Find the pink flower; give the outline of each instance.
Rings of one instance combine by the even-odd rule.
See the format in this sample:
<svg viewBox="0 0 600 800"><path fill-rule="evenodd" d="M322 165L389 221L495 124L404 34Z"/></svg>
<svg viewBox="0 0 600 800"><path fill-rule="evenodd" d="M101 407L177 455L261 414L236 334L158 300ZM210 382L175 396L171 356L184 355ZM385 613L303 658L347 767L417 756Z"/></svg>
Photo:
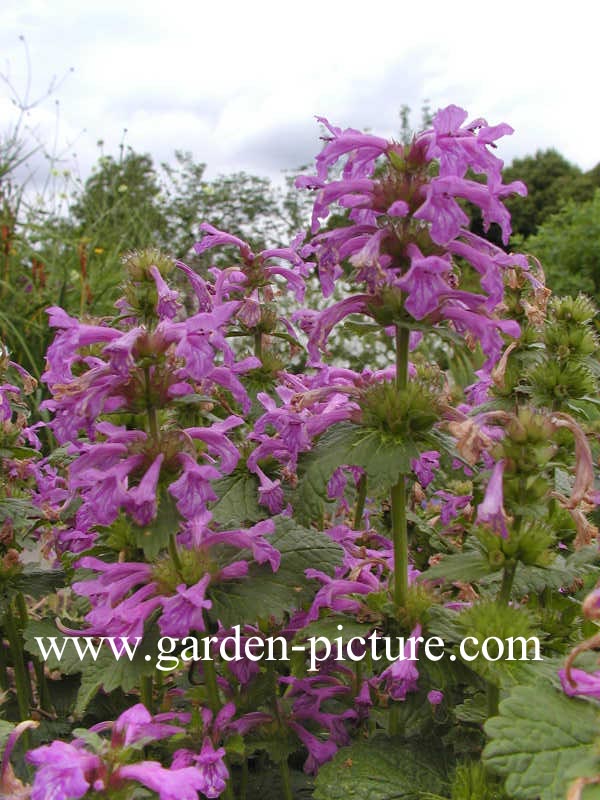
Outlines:
<svg viewBox="0 0 600 800"><path fill-rule="evenodd" d="M104 771L102 763L98 757L75 745L56 740L49 745L39 747L27 753L26 759L37 768L31 794L31 800L75 800L84 796L98 780L98 789L104 788L100 778Z"/></svg>
<svg viewBox="0 0 600 800"><path fill-rule="evenodd" d="M204 792L207 797L213 798L218 797L222 790L217 793L208 794L204 791L207 787L206 782L201 772L195 767L191 766L187 767L166 769L160 763L153 761L143 761L138 763L119 767L118 772L119 777L126 780L132 780L140 783L158 794L160 800L198 800L198 792Z"/></svg>
<svg viewBox="0 0 600 800"><path fill-rule="evenodd" d="M419 674L414 662L410 658L412 646L407 640L404 648L403 657L395 661L380 674L379 678L379 682L383 683L386 690L395 701L404 701L408 693L417 691ZM416 639L421 636L421 625L417 624L410 636L411 639ZM418 641L414 646L415 654L418 647Z"/></svg>
<svg viewBox="0 0 600 800"><path fill-rule="evenodd" d="M174 714L159 715L154 718L142 703L138 703L121 714L114 723L112 729L111 746L116 747L127 747L143 739L156 740L172 736L179 733L183 733L184 729L176 725L166 724L163 720L167 718L172 718ZM93 730L103 728L106 723L100 723L99 727L94 725Z"/></svg>
<svg viewBox="0 0 600 800"><path fill-rule="evenodd" d="M478 523L482 523L490 526L493 531L500 534L503 539L508 538L508 531L506 525L507 516L503 506L503 477L505 462L503 459L495 463L487 486L483 502L478 506L476 519Z"/></svg>
<svg viewBox="0 0 600 800"><path fill-rule="evenodd" d="M163 612L158 624L162 635L178 638L182 638L188 635L193 631L205 631L204 610L212 608L212 602L204 596L211 579L210 574L206 574L197 584L188 588L184 583L176 587L177 594L167 598L162 602Z"/></svg>
<svg viewBox="0 0 600 800"><path fill-rule="evenodd" d="M149 525L156 515L157 507L156 491L160 472L161 465L165 456L161 453L156 457L140 482L137 486L129 490L125 505L126 510L129 512L137 524L141 526L145 526Z"/></svg>

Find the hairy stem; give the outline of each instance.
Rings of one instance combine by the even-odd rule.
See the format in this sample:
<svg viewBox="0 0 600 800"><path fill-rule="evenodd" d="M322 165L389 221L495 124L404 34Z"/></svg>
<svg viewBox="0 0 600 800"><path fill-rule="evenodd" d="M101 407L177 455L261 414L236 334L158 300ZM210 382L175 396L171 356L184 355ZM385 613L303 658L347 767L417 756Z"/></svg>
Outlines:
<svg viewBox="0 0 600 800"><path fill-rule="evenodd" d="M391 505L392 527L394 550L394 599L397 606L406 606L408 590L408 538L406 512L407 497L405 475L400 475L398 482L391 488ZM406 328L396 327L396 385L399 390L405 390L408 384L408 363L410 331Z"/></svg>
<svg viewBox="0 0 600 800"><path fill-rule="evenodd" d="M263 353L263 344L262 337L263 335L261 331L255 331L254 336L254 348L255 356L262 361Z"/></svg>
<svg viewBox="0 0 600 800"><path fill-rule="evenodd" d="M497 598L498 604L509 604L513 584L517 565L515 560L504 567L502 581L499 593Z"/></svg>
<svg viewBox="0 0 600 800"><path fill-rule="evenodd" d="M144 370L145 378L146 407L149 427L149 432L152 439L157 443L159 436L159 430L157 412L151 397L151 387L150 368L146 366Z"/></svg>
<svg viewBox="0 0 600 800"><path fill-rule="evenodd" d="M153 713L153 680L152 675L145 675L141 677L140 684L140 697L141 701L151 714Z"/></svg>
<svg viewBox="0 0 600 800"><path fill-rule="evenodd" d="M248 761L245 757L242 766L242 772L240 785L239 790L239 800L247 800L247 795L249 775Z"/></svg>
<svg viewBox="0 0 600 800"><path fill-rule="evenodd" d="M294 800L291 782L289 767L287 759L285 759L280 762L280 768L282 780L283 796L284 800Z"/></svg>
<svg viewBox="0 0 600 800"><path fill-rule="evenodd" d="M219 695L216 670L214 662L212 659L202 661L203 670L208 704L214 715L220 710L221 705Z"/></svg>
<svg viewBox="0 0 600 800"><path fill-rule="evenodd" d="M391 489L391 506L394 559L394 601L398 607L406 606L408 591L408 539L406 513L406 483L405 476L401 475L398 481Z"/></svg>
<svg viewBox="0 0 600 800"><path fill-rule="evenodd" d="M365 505L367 489L367 479L366 474L362 474L358 482L357 489L357 495L354 513L353 526L353 530L358 530L361 525Z"/></svg>
<svg viewBox="0 0 600 800"><path fill-rule="evenodd" d="M38 658L32 655L32 661L36 676L36 680L38 689L38 695L39 705L41 709L48 712L52 712L52 706L49 696L49 690L43 665ZM22 629L25 630L29 621L29 617L25 601L23 594L19 592L16 596L15 601Z"/></svg>
<svg viewBox="0 0 600 800"><path fill-rule="evenodd" d="M397 327L395 336L396 352L396 384L399 389L407 389L408 381L409 345L410 333L409 329Z"/></svg>
<svg viewBox="0 0 600 800"><path fill-rule="evenodd" d="M25 663L22 638L19 634L17 624L10 603L6 607L4 621L5 619L5 631L13 661L16 692L20 721L28 720L29 716L30 705L32 701L32 693L29 674Z"/></svg>

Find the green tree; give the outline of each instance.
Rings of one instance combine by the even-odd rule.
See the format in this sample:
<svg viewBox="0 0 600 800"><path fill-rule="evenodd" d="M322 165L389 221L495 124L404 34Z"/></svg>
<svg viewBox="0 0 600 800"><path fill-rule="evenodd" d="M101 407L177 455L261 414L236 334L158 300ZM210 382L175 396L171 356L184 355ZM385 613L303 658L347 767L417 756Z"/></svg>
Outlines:
<svg viewBox="0 0 600 800"><path fill-rule="evenodd" d="M592 199L595 187L600 186L600 176L598 168L585 174L554 149L538 150L535 155L514 160L504 172L504 181L521 180L528 186L528 194L527 198L515 197L507 200L506 205L511 214L513 234L526 238L536 233L539 227L553 214L557 213L569 199L580 201Z"/></svg>
<svg viewBox="0 0 600 800"><path fill-rule="evenodd" d="M592 199L586 202L580 203L571 200L557 213L540 226L536 235L528 238L524 246L527 252L531 253L540 259L546 274L547 285L557 294L576 294L583 292L600 302L600 190L596 190Z"/></svg>

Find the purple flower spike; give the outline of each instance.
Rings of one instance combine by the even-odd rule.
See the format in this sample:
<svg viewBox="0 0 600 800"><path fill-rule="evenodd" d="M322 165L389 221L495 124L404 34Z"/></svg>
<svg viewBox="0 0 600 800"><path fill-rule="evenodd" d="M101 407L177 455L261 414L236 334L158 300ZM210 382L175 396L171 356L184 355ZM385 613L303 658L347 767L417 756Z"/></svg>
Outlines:
<svg viewBox="0 0 600 800"><path fill-rule="evenodd" d="M180 638L187 636L191 631L205 631L205 625L203 611L212 607L212 602L204 596L211 579L210 574L206 574L196 585L188 588L183 584L177 585L177 594L163 601L163 612L159 621L159 625L162 635Z"/></svg>
<svg viewBox="0 0 600 800"><path fill-rule="evenodd" d="M129 490L128 499L125 504L126 509L131 515L137 524L141 526L147 526L154 519L157 509L156 491L160 472L161 465L164 459L164 455L162 453L157 456L137 487Z"/></svg>
<svg viewBox="0 0 600 800"><path fill-rule="evenodd" d="M478 506L477 515L477 522L489 525L493 531L499 534L504 539L508 539L508 530L506 524L507 516L503 506L503 476L505 464L505 460L500 460L495 464L487 486L483 502Z"/></svg>
<svg viewBox="0 0 600 800"><path fill-rule="evenodd" d="M160 800L198 800L198 792L204 792L205 796L212 798L218 797L222 790L217 793L208 794L204 791L207 787L206 782L201 772L195 767L191 766L187 767L166 769L160 763L153 761L143 761L138 763L119 767L118 774L122 779L135 781L145 786L158 794Z"/></svg>
<svg viewBox="0 0 600 800"><path fill-rule="evenodd" d="M138 703L121 714L114 723L112 730L111 745L115 747L127 747L143 739L156 740L172 736L179 733L183 733L184 729L178 726L164 723L153 717L142 703ZM100 724L104 726L105 722Z"/></svg>
<svg viewBox="0 0 600 800"><path fill-rule="evenodd" d="M34 765L37 769L30 800L76 800L85 796L92 785L96 785L104 770L99 757L71 744L56 740L49 745L40 747L28 752L26 757L28 762ZM103 788L100 782L97 788Z"/></svg>
<svg viewBox="0 0 600 800"><path fill-rule="evenodd" d="M158 295L158 301L156 309L158 314L161 318L171 319L175 317L180 306L178 299L178 292L170 289L164 280L157 267L153 265L149 270L155 282Z"/></svg>
<svg viewBox="0 0 600 800"><path fill-rule="evenodd" d="M410 652L411 646L407 640L404 648L403 657L395 661L380 674L379 681L383 683L391 698L397 701L404 701L408 693L416 691L418 687L418 683L419 673L415 665L414 661L410 660ZM421 636L421 625L417 624L415 628L411 633L410 638L415 639ZM417 649L417 645L415 645L415 654Z"/></svg>

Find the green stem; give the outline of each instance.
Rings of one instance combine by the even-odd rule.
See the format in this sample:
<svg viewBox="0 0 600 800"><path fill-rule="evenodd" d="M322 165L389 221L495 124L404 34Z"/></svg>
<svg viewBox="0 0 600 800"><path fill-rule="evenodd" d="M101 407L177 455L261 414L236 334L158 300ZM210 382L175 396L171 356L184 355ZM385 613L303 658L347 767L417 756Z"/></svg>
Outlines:
<svg viewBox="0 0 600 800"><path fill-rule="evenodd" d="M168 546L169 554L174 565L180 576L182 572L182 565L177 548L175 533L169 537Z"/></svg>
<svg viewBox="0 0 600 800"><path fill-rule="evenodd" d="M32 661L35 673L38 690L38 698L40 708L48 712L52 712L52 706L49 695L49 690L43 665L38 658L32 655ZM27 608L23 594L19 592L16 596L15 600L16 608L18 612L22 630L27 627L29 620Z"/></svg>
<svg viewBox="0 0 600 800"><path fill-rule="evenodd" d="M509 604L513 584L517 565L517 561L513 561L506 566L504 568L501 586L498 596L497 601L500 604Z"/></svg>
<svg viewBox="0 0 600 800"><path fill-rule="evenodd" d="M262 331L256 331L254 334L254 346L255 356L262 361L263 353Z"/></svg>
<svg viewBox="0 0 600 800"><path fill-rule="evenodd" d="M202 660L202 664L208 704L214 716L219 712L221 705L219 694L215 664L212 659ZM222 795L225 800L234 800L234 797L231 776ZM231 770L229 767L230 777L231 775Z"/></svg>
<svg viewBox="0 0 600 800"><path fill-rule="evenodd" d="M218 689L217 677L215 665L212 659L202 661L203 670L208 704L213 714L217 714L221 707Z"/></svg>
<svg viewBox="0 0 600 800"><path fill-rule="evenodd" d="M24 658L23 645L10 604L7 604L5 614L5 627L13 662L14 668L15 683L20 721L29 720L29 712L32 695L30 680Z"/></svg>
<svg viewBox="0 0 600 800"><path fill-rule="evenodd" d="M394 555L394 601L398 607L406 607L408 592L408 538L406 512L406 487L405 476L401 475L398 481L391 489L391 508Z"/></svg>
<svg viewBox="0 0 600 800"><path fill-rule="evenodd" d="M156 701L157 706L160 710L164 697L164 685L163 672L160 670L155 670L154 682L157 696Z"/></svg>
<svg viewBox="0 0 600 800"><path fill-rule="evenodd" d="M153 713L153 680L152 675L145 675L141 677L140 690L140 698L142 703L143 703L150 713Z"/></svg>
<svg viewBox="0 0 600 800"><path fill-rule="evenodd" d="M389 732L391 736L398 736L400 733L399 710L399 704L394 701L390 707L389 722Z"/></svg>
<svg viewBox="0 0 600 800"><path fill-rule="evenodd" d="M367 482L366 473L362 474L358 482L357 489L357 495L354 514L353 527L354 530L359 530L359 526L361 526L362 520L362 516L364 511L367 489Z"/></svg>
<svg viewBox="0 0 600 800"><path fill-rule="evenodd" d="M410 332L409 328L404 328L396 327L396 384L399 389L406 389L408 382L409 344Z"/></svg>
<svg viewBox="0 0 600 800"><path fill-rule="evenodd" d="M243 762L242 769L241 781L239 791L239 800L247 800L247 793L249 777L248 761L246 757Z"/></svg>
<svg viewBox="0 0 600 800"><path fill-rule="evenodd" d="M391 505L392 527L394 550L394 599L397 606L401 607L406 605L408 590L408 537L406 513L407 500L405 475L400 475L398 482L391 488ZM396 327L396 386L401 391L407 388L408 382L408 364L410 332L408 328Z"/></svg>
<svg viewBox="0 0 600 800"><path fill-rule="evenodd" d="M0 689L4 691L9 690L9 682L7 668L7 655L3 640L0 637Z"/></svg>
<svg viewBox="0 0 600 800"><path fill-rule="evenodd" d="M291 782L289 767L287 759L285 759L280 762L280 768L282 780L283 796L285 800L294 800Z"/></svg>
<svg viewBox="0 0 600 800"><path fill-rule="evenodd" d="M151 437L155 443L158 442L159 435L159 431L157 413L156 409L152 402L151 395L150 367L145 367L144 371L145 377L145 383L146 405L149 427L149 432Z"/></svg>
<svg viewBox="0 0 600 800"><path fill-rule="evenodd" d="M362 661L356 661L354 667L355 665L355 691L357 695L359 693L362 685L363 672L362 667Z"/></svg>

